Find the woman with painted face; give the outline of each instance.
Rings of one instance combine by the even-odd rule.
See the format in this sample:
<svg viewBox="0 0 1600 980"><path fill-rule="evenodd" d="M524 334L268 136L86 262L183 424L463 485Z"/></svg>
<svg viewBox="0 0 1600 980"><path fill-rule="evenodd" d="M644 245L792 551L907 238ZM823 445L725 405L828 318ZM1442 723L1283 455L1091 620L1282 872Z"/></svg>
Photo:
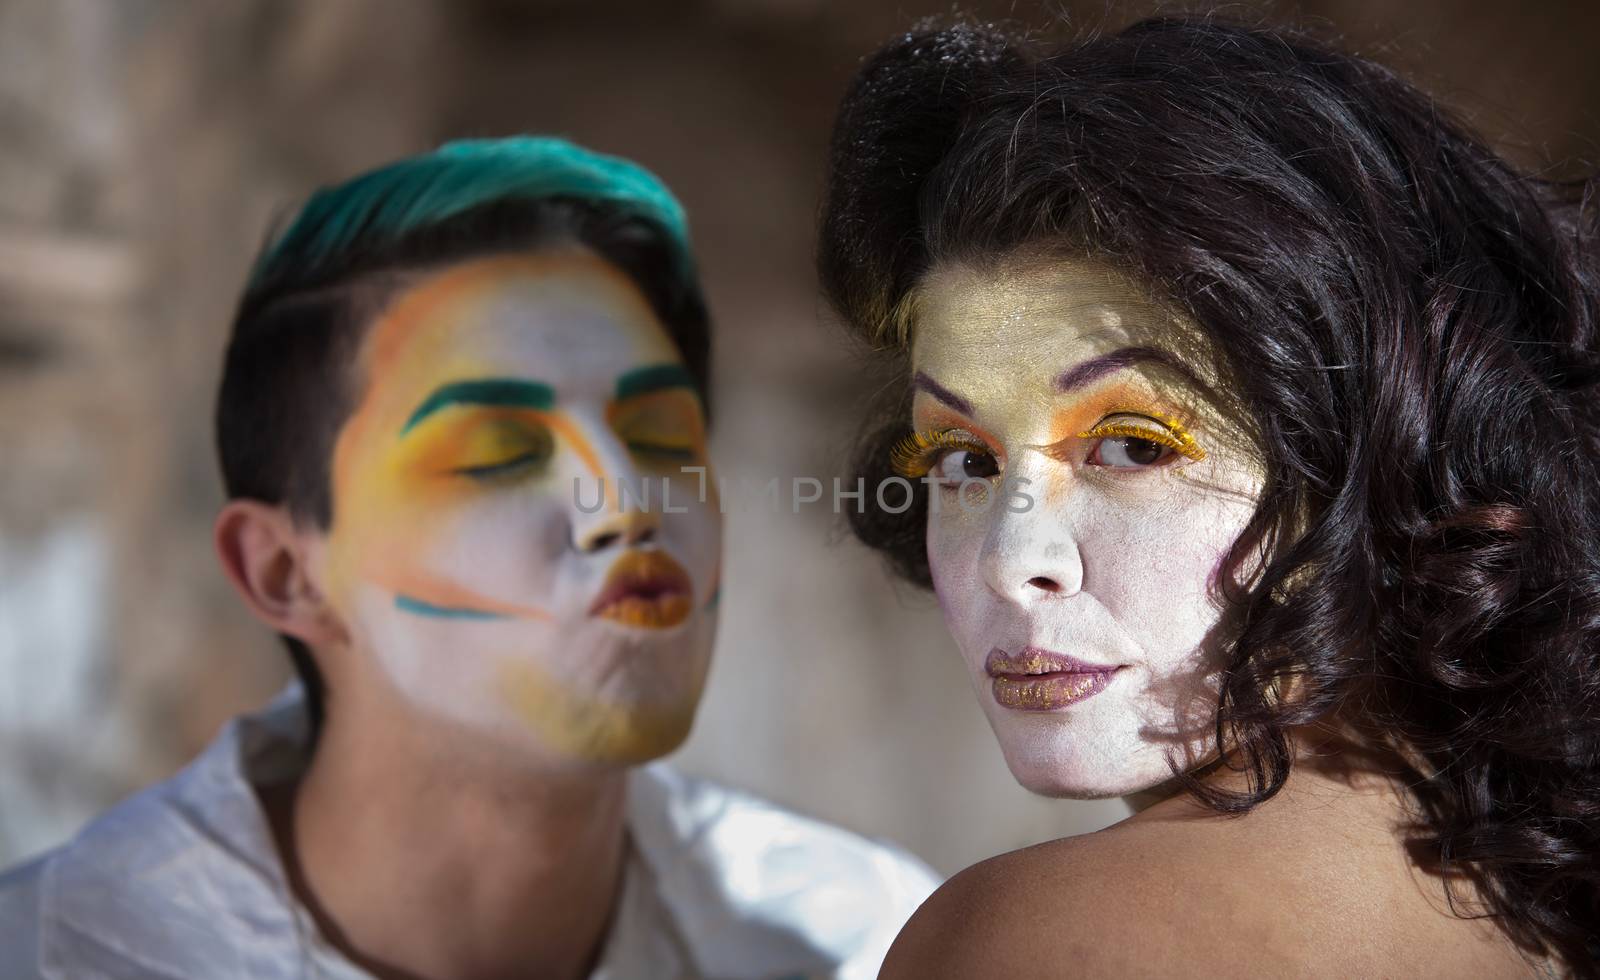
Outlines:
<svg viewBox="0 0 1600 980"><path fill-rule="evenodd" d="M905 480L914 506L850 516L856 532L904 577L934 592L1012 773L1033 792L1068 798L1128 796L1136 815L1102 832L1004 854L959 874L921 908L891 951L885 975L1600 975L1600 412L1595 331L1600 302L1595 215L1585 189L1525 178L1392 72L1290 32L1166 18L1055 50L966 26L908 34L869 58L844 101L835 133L819 260L825 290L849 326L900 362L906 383L863 440L856 467L869 483Z"/></svg>

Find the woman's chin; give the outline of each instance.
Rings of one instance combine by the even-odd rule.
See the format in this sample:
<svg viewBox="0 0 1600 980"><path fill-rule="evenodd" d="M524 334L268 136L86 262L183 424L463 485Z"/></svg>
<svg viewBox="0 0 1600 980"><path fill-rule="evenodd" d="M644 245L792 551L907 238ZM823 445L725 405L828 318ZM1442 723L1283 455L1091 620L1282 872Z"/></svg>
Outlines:
<svg viewBox="0 0 1600 980"><path fill-rule="evenodd" d="M1052 798L1083 800L1095 800L1122 797L1135 790L1122 788L1126 782L1113 778L1115 774L1106 773L1086 774L1064 771L1060 768L1021 768L1014 766L1010 768L1014 777L1023 788L1036 795Z"/></svg>
<svg viewBox="0 0 1600 980"><path fill-rule="evenodd" d="M1068 739L1010 739L1001 737L1000 746L1012 775L1022 787L1037 795L1054 798L1088 800L1121 797L1140 792L1169 780L1172 774L1164 758L1149 747L1118 747L1102 744L1079 745Z"/></svg>

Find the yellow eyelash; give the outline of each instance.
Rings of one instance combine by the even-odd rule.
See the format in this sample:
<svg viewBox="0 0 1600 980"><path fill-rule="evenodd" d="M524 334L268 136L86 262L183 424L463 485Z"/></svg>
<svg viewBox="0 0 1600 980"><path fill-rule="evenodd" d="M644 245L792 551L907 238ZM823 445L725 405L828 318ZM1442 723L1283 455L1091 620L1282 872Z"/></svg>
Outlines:
<svg viewBox="0 0 1600 980"><path fill-rule="evenodd" d="M1078 434L1078 438L1133 438L1164 445L1193 460L1199 461L1205 458L1206 454L1179 420L1168 416L1151 416L1165 427L1165 431L1133 423L1122 422L1104 423Z"/></svg>
<svg viewBox="0 0 1600 980"><path fill-rule="evenodd" d="M891 450L890 461L895 473L910 479L920 479L929 472L938 453L948 449L963 449L970 452L989 453L988 448L949 429L913 433L900 440Z"/></svg>

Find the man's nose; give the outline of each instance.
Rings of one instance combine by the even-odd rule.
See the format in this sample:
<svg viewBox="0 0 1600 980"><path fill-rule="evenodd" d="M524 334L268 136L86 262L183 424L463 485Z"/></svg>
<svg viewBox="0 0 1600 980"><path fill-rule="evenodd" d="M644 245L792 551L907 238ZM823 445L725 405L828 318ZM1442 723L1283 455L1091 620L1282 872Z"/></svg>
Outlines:
<svg viewBox="0 0 1600 980"><path fill-rule="evenodd" d="M582 527L574 528L574 544L577 550L584 553L598 552L614 547L627 548L649 543L654 541L659 531L659 520L655 512L630 507L628 509L595 515L595 520Z"/></svg>
<svg viewBox="0 0 1600 980"><path fill-rule="evenodd" d="M595 487L575 486L575 491L581 491L586 505L574 509L572 534L573 545L579 552L592 553L615 547L632 547L654 541L660 530L659 488L647 485L653 479L641 470L628 448L608 426L598 423L586 425L580 423L574 427L583 444L579 453L583 461L584 479L595 481ZM587 514L589 499L599 503L599 509Z"/></svg>

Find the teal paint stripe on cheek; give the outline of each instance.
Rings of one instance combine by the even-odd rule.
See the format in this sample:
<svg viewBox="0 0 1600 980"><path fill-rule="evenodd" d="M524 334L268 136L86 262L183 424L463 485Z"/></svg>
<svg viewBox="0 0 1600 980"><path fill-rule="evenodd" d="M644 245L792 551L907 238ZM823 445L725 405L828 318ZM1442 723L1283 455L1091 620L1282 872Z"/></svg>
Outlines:
<svg viewBox="0 0 1600 980"><path fill-rule="evenodd" d="M397 609L419 615L440 618L482 620L496 620L509 618L503 615L495 613L461 608L438 606L404 595L396 595L395 605Z"/></svg>

